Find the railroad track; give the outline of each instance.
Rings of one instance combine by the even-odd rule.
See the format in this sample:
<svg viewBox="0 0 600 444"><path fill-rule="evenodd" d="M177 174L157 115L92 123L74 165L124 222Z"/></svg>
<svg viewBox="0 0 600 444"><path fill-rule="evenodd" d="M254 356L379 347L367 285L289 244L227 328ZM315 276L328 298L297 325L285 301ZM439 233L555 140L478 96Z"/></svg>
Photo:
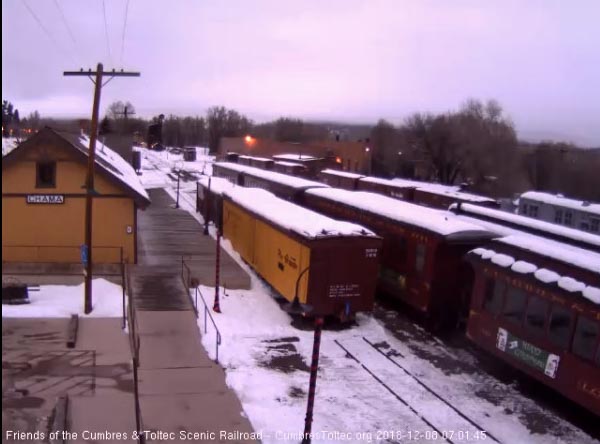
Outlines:
<svg viewBox="0 0 600 444"><path fill-rule="evenodd" d="M351 359L360 365L373 379L380 386L394 397L422 421L430 427L431 431L409 431L404 434L400 433L396 436L408 441L419 437L431 441L445 441L451 444L480 441L495 442L502 442L479 424L470 418L440 394L431 388L393 357L403 356L399 353L389 354L363 336L340 341L333 340L347 355Z"/></svg>

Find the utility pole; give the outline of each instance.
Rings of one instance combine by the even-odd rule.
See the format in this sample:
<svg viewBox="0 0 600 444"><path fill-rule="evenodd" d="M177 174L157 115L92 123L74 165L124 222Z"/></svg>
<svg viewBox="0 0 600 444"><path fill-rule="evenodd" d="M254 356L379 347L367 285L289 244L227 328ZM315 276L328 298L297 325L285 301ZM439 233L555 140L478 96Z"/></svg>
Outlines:
<svg viewBox="0 0 600 444"><path fill-rule="evenodd" d="M141 73L137 72L111 71L104 71L102 63L98 63L96 71L89 70L86 72L82 69L79 71L65 71L63 76L84 76L89 77L95 85L91 127L90 142L88 156L88 168L85 187L86 191L85 234L85 243L87 251L87 259L84 272L85 276L85 289L84 310L85 314L89 314L92 310L92 272L93 268L92 251L92 210L93 194L95 194L94 185L95 149L97 139L99 110L101 91L102 87L115 77L139 77ZM103 77L109 78L103 84Z"/></svg>

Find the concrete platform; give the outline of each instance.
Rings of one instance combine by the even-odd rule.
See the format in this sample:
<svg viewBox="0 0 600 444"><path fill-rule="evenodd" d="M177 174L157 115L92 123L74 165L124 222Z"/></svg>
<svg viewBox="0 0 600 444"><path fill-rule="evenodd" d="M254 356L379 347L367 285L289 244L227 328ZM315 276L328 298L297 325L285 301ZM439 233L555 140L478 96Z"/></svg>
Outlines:
<svg viewBox="0 0 600 444"><path fill-rule="evenodd" d="M121 330L121 320L117 318L80 318L78 339L75 348L66 348L68 318L2 318L3 429L34 432L45 431L59 397L68 396L70 400L78 399L70 407L71 425L70 430L88 430L94 426L101 430L118 430L125 426L129 427L134 421L134 403L131 358L127 334ZM6 440L2 442L23 442Z"/></svg>
<svg viewBox="0 0 600 444"><path fill-rule="evenodd" d="M173 208L174 201L163 189L149 190L153 205L138 215L138 265L131 267L131 287L140 344L140 366L138 370L141 415L144 429L177 434L174 440L179 441L179 432L185 432L214 434L214 439L195 439L207 442L245 442L237 439L220 439L220 432L251 433L252 429L234 392L226 386L224 371L209 358L200 341L200 333L190 298L181 278L181 259L183 254L194 261L192 276L206 285L214 286L216 244L213 239L202 234L202 226L187 212ZM222 273L228 277L227 285L231 288L250 288L250 277L222 250ZM172 442L172 437L147 437L148 442Z"/></svg>

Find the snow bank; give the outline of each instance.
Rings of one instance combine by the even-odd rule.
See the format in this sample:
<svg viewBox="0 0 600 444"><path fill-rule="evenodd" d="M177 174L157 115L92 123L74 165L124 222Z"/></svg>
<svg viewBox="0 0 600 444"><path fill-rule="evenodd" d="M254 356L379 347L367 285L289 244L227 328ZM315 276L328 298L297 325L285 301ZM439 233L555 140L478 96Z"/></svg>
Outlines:
<svg viewBox="0 0 600 444"><path fill-rule="evenodd" d="M98 279L93 279L92 290L93 311L88 315L84 315L84 283L76 286L54 285L41 285L39 291L29 291L30 304L18 305L2 305L2 316L18 318L28 317L35 318L56 318L69 317L73 314L89 317L122 317L122 287L99 277Z"/></svg>

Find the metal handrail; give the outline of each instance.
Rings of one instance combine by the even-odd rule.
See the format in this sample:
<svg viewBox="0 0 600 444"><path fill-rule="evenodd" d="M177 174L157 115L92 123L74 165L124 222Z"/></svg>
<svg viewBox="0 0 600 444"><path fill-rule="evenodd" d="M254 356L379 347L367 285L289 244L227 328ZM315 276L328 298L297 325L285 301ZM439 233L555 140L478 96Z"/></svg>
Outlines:
<svg viewBox="0 0 600 444"><path fill-rule="evenodd" d="M221 345L222 341L221 335L219 330L213 317L201 292L199 287L195 287L195 303L196 313L198 313L198 296L199 294L204 306L204 333L207 334L207 314L210 319L212 323L216 333L216 341L215 345L216 353L216 357L215 362L219 363L218 353L219 351L219 345Z"/></svg>
<svg viewBox="0 0 600 444"><path fill-rule="evenodd" d="M195 291L194 298L191 302L197 319L199 317L198 302L198 296L199 294L204 306L204 333L207 334L207 314L210 318L216 333L216 343L215 347L216 351L216 357L215 362L219 363L218 357L219 347L222 342L222 340L220 332L204 298L198 286L195 286ZM191 278L191 269L185 261L185 257L182 255L181 262L181 276L184 287L190 296L189 289L192 283ZM187 273L187 279L185 278Z"/></svg>

